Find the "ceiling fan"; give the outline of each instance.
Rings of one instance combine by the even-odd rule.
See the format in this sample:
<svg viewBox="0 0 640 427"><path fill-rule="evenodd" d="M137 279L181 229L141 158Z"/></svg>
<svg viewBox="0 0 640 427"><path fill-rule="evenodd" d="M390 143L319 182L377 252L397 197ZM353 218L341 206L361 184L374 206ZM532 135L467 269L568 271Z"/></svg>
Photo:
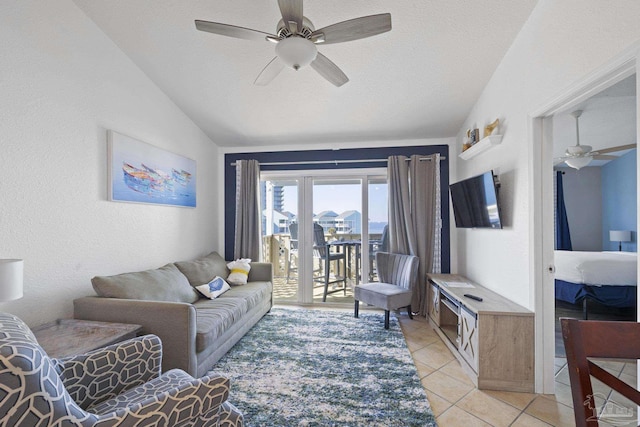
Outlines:
<svg viewBox="0 0 640 427"><path fill-rule="evenodd" d="M602 149L596 151L592 151L592 147L587 145L580 145L579 124L579 118L582 114L583 110L577 110L570 113L575 119L576 125L576 145L567 147L564 156L554 159L554 164L558 164L564 162L568 166L577 170L588 165L593 160L613 160L618 157L606 154L635 148L637 144L629 144Z"/></svg>
<svg viewBox="0 0 640 427"><path fill-rule="evenodd" d="M276 27L276 34L271 34L256 30L220 23L198 20L194 21L198 30L231 37L250 40L267 41L275 43L276 56L259 74L254 83L258 85L266 85L274 79L286 65L296 70L309 65L328 81L338 87L350 81L343 71L325 56L318 52L316 45L345 42L365 38L386 32L391 30L391 17L389 13L366 16L341 22L316 30L310 20L303 16L303 0L277 0L282 16Z"/></svg>

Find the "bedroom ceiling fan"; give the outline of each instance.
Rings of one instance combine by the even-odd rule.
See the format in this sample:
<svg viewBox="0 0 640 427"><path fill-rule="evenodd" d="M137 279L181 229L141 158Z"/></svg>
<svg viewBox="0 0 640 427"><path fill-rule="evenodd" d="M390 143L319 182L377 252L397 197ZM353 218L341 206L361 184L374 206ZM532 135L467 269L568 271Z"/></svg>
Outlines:
<svg viewBox="0 0 640 427"><path fill-rule="evenodd" d="M576 145L567 147L565 155L554 160L554 164L558 164L564 162L568 166L577 170L588 165L593 160L613 160L618 157L606 154L635 148L637 144L630 144L612 147L593 151L591 146L580 144L579 125L579 118L582 114L583 110L577 110L570 113L575 118L576 128Z"/></svg>
<svg viewBox="0 0 640 427"><path fill-rule="evenodd" d="M276 27L276 34L271 34L260 31L227 24L198 20L194 21L198 30L231 37L250 40L275 42L276 57L268 63L255 80L254 85L266 85L274 79L286 65L296 70L309 65L328 81L339 87L349 81L348 77L328 58L317 51L316 45L345 42L365 38L386 32L391 30L391 17L389 13L366 16L341 22L316 30L310 20L303 16L303 0L277 0L282 16Z"/></svg>

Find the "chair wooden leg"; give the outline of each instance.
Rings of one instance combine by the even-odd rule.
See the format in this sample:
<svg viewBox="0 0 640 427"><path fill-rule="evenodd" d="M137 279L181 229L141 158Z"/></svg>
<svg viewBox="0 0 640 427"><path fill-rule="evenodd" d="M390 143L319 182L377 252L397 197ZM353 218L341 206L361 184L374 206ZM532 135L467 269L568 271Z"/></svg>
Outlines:
<svg viewBox="0 0 640 427"><path fill-rule="evenodd" d="M326 302L326 297L327 299L329 281L330 273L330 262L328 258L329 257L327 257L324 262L325 271L324 278L324 285L323 302Z"/></svg>
<svg viewBox="0 0 640 427"><path fill-rule="evenodd" d="M358 318L359 316L359 301L357 300L355 300L354 315L355 318Z"/></svg>
<svg viewBox="0 0 640 427"><path fill-rule="evenodd" d="M345 278L343 282L343 292L344 296L346 296L347 284L347 278L345 275Z"/></svg>
<svg viewBox="0 0 640 427"><path fill-rule="evenodd" d="M411 306L412 305L408 305L407 308L407 310L409 318L413 320L413 316Z"/></svg>
<svg viewBox="0 0 640 427"><path fill-rule="evenodd" d="M390 312L389 310L385 310L385 326L384 324L385 329L389 329L390 317Z"/></svg>
<svg viewBox="0 0 640 427"><path fill-rule="evenodd" d="M287 276L286 283L289 283L290 281L292 266L292 258L291 255L288 259L287 264ZM296 269L297 271L297 266Z"/></svg>

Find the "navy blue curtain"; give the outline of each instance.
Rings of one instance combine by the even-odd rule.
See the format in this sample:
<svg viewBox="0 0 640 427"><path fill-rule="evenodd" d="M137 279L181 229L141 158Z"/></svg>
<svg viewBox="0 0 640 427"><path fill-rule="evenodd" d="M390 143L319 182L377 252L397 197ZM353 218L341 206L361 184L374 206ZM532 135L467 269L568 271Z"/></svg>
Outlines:
<svg viewBox="0 0 640 427"><path fill-rule="evenodd" d="M570 232L564 200L563 189L563 180L562 178L563 172L559 171L556 171L556 223L555 250L572 250Z"/></svg>

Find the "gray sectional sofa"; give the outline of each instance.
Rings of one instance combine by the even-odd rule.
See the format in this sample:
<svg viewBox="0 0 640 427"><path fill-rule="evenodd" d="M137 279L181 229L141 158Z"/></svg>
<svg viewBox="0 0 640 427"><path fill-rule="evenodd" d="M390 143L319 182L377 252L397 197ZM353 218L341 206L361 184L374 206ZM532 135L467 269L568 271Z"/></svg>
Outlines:
<svg viewBox="0 0 640 427"><path fill-rule="evenodd" d="M92 278L92 284L97 295L74 300L74 317L78 319L139 324L143 326L142 334L154 334L161 338L163 346L162 370L167 371L174 368L181 368L196 378L202 376L255 324L272 308L272 265L268 263L252 263L247 285L234 286L214 300L204 298L194 287L210 282L216 275L226 279L229 273L224 259L218 253L214 252L207 256L191 261L174 262L157 269L111 276L100 276Z"/></svg>

